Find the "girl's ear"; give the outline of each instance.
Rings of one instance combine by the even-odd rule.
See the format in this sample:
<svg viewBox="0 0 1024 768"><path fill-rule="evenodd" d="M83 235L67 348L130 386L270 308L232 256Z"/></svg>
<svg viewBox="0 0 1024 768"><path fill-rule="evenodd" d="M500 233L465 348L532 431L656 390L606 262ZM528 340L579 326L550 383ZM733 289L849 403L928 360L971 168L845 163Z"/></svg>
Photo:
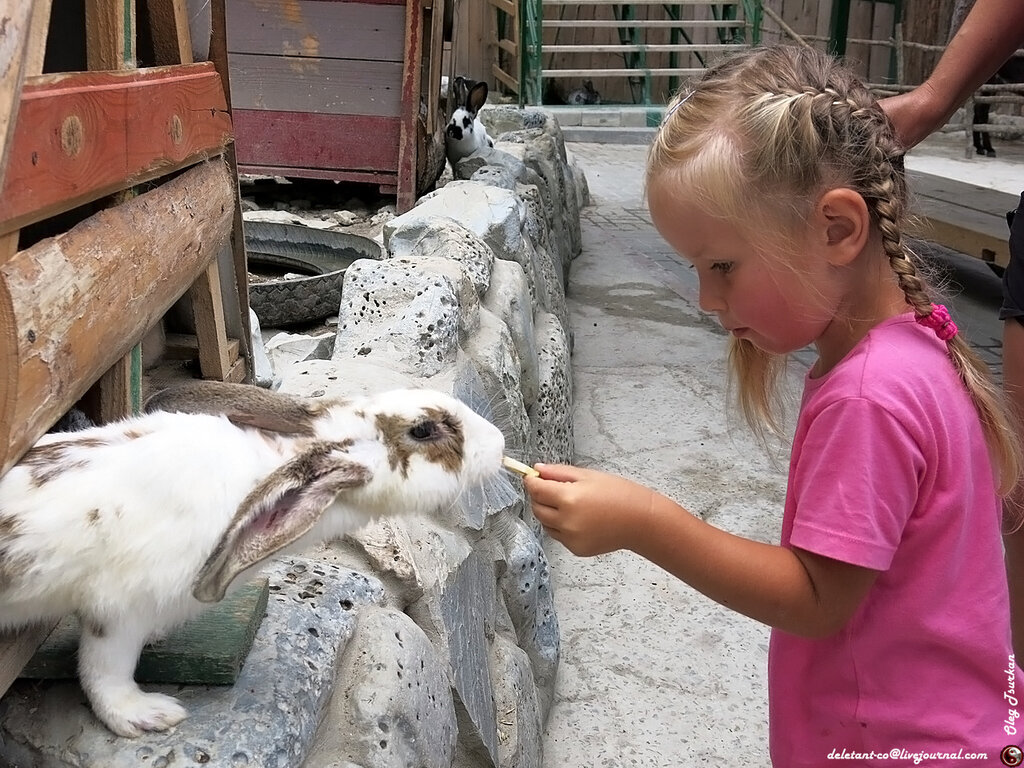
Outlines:
<svg viewBox="0 0 1024 768"><path fill-rule="evenodd" d="M821 235L818 242L823 246L829 262L836 266L843 266L849 264L862 252L868 241L871 230L871 219L866 202L860 194L848 188L837 188L826 191L819 200L815 210L815 223Z"/></svg>

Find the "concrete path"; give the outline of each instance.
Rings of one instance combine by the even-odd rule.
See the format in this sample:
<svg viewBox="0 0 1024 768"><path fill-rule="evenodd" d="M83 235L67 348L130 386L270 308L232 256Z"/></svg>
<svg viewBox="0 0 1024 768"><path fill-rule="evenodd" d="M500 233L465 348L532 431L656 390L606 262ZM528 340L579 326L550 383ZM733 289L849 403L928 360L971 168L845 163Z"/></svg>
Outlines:
<svg viewBox="0 0 1024 768"><path fill-rule="evenodd" d="M641 194L645 145L570 143L586 174L594 202L582 212L584 249L572 267L567 295L575 340L574 365L576 463L618 473L656 488L719 527L763 541L777 542L789 446L776 446L770 455L753 441L739 414L729 411L724 360L726 336L696 305L696 279L653 229ZM544 765L549 768L590 768L767 765L766 686L767 628L722 608L641 558L623 552L580 560L552 541L548 547L562 632L562 657L556 694L546 732ZM949 276L953 309L992 364L999 366L998 281L984 264L944 252L938 262ZM955 142L942 140L918 154L934 174L952 166L963 152ZM968 165L968 171L1009 185L1024 177L1024 165ZM803 368L814 356L802 353L793 372L794 392Z"/></svg>

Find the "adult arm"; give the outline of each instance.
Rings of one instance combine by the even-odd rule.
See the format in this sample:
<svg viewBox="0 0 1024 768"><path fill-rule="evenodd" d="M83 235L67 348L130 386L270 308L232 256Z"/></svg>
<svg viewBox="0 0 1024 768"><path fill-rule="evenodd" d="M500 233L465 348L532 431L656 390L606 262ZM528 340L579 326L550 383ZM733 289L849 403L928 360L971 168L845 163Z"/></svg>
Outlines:
<svg viewBox="0 0 1024 768"><path fill-rule="evenodd" d="M1024 39L1024 3L1019 0L976 0L975 5L951 41L931 74L922 85L909 92L881 100L880 105L887 112L903 145L909 149L943 125L974 91L988 80L1013 53Z"/></svg>

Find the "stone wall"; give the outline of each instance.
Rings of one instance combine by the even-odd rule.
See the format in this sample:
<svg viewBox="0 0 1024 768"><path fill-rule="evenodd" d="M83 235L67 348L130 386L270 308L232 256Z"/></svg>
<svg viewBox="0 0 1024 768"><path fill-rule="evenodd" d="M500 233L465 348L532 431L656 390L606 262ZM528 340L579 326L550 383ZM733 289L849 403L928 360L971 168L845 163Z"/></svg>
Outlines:
<svg viewBox="0 0 1024 768"><path fill-rule="evenodd" d="M0 765L77 766L304 766L308 768L540 768L542 730L552 699L560 639L544 551L518 481L502 480L493 487L473 491L438 519L385 520L303 557L278 559L270 566L271 600L242 676L233 688L165 689L182 698L192 716L168 734L153 734L131 742L113 738L84 710L78 685L16 686L0 705ZM348 395L400 386L426 386L455 394L486 411L506 433L510 454L528 461L569 461L572 457L570 347L564 288L570 262L580 250L579 209L587 200L583 174L567 159L558 124L543 112L491 107L482 116L497 147L461 162L453 179L384 226L385 259L356 261L346 272L336 335L294 338L270 350L282 391L312 396Z"/></svg>

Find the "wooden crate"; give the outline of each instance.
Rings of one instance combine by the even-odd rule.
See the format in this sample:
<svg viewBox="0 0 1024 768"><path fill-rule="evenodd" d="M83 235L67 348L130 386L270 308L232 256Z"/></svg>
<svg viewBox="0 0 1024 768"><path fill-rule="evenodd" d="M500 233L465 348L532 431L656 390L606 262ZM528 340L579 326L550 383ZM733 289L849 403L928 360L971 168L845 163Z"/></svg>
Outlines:
<svg viewBox="0 0 1024 768"><path fill-rule="evenodd" d="M383 192L397 194L399 210L411 208L418 192L434 184L444 165L444 112L439 108L442 56L445 40L445 3L452 0L235 0L227 5L228 54L239 170L243 173L341 180L374 184Z"/></svg>
<svg viewBox="0 0 1024 768"><path fill-rule="evenodd" d="M138 408L142 390L141 340L175 301L188 295L195 323L192 343L204 378L243 380L249 368L247 278L226 80L227 56L223 32L223 0L213 0L210 62L193 64L185 0L87 0L74 21L52 0L0 0L0 473L5 471L76 402L100 423L127 416ZM49 626L0 637L0 694L4 693ZM44 62L61 43L47 47L48 37L70 31L83 40L81 71L45 71ZM137 68L135 8L143 10L152 40L150 67ZM237 339L228 339L228 327L236 329ZM232 278L222 285L222 272Z"/></svg>

